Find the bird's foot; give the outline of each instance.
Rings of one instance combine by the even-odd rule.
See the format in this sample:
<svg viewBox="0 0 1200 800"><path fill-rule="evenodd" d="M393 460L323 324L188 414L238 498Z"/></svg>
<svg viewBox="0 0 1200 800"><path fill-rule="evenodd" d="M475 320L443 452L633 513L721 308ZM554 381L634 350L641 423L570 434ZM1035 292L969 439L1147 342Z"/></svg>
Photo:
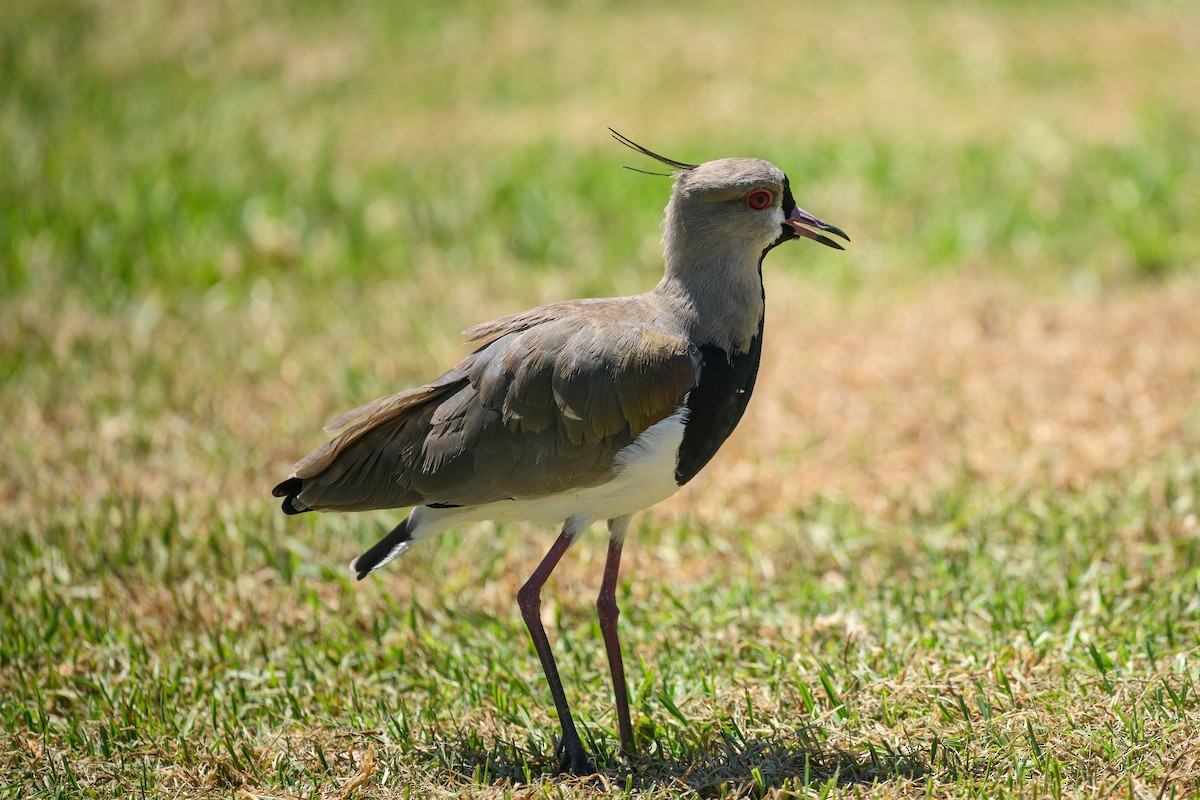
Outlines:
<svg viewBox="0 0 1200 800"><path fill-rule="evenodd" d="M597 774L597 769L580 742L577 740L573 742L569 741L560 742L558 749L559 762L558 769L560 773L565 773L580 777L589 776Z"/></svg>

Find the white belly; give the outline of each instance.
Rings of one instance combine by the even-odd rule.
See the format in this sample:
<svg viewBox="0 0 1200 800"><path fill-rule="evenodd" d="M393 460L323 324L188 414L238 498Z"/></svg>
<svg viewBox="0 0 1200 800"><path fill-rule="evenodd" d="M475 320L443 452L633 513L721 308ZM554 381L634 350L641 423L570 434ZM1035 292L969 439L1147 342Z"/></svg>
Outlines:
<svg viewBox="0 0 1200 800"><path fill-rule="evenodd" d="M614 518L648 508L673 495L679 488L675 479L678 452L683 438L686 410L682 410L652 426L614 457L614 477L605 484L534 499L509 500L475 506L443 509L417 507L411 516L410 530L413 539L427 538L454 527L485 520L504 521L523 521L559 525L573 518L578 531L597 520Z"/></svg>

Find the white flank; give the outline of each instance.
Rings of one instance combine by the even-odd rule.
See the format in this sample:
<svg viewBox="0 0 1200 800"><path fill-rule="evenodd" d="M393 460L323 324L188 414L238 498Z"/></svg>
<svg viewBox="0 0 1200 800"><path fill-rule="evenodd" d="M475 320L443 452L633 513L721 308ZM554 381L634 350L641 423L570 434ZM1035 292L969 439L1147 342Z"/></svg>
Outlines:
<svg viewBox="0 0 1200 800"><path fill-rule="evenodd" d="M559 525L574 518L576 530L581 530L597 520L615 518L648 508L668 498L678 491L675 475L679 450L684 434L686 409L681 409L673 415L651 426L614 457L614 478L605 484L540 498L511 500L469 507L441 509L418 507L411 514L409 525L413 540L427 538L461 525L487 520L502 521L528 521L550 525Z"/></svg>

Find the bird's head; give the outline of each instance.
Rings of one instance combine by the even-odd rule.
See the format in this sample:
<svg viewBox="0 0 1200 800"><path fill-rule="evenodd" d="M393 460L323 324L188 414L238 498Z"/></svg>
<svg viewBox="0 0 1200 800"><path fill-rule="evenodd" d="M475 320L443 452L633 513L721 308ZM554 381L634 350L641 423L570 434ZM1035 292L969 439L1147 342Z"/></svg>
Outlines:
<svg viewBox="0 0 1200 800"><path fill-rule="evenodd" d="M698 164L690 164L673 160L652 152L613 131L618 141L671 167L675 182L667 212L667 235L671 236L675 228L693 241L740 241L762 253L792 239L807 238L837 249L844 248L825 233L832 234L849 241L849 237L839 228L827 223L796 205L787 176L781 169L764 160L752 158L729 158Z"/></svg>

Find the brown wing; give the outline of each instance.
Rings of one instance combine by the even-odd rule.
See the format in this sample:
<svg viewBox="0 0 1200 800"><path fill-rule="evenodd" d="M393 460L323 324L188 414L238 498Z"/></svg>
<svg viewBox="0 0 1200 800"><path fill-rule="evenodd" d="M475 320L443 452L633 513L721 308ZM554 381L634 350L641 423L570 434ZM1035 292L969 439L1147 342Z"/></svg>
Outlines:
<svg viewBox="0 0 1200 800"><path fill-rule="evenodd" d="M683 339L628 321L630 309L616 300L601 304L589 303L586 315L578 305L563 304L550 319L519 315L474 329L483 346L432 384L369 403L334 422L350 425L341 434L296 465L295 476L303 481L298 500L302 506L319 509L359 510L427 504L472 505L512 498L531 498L604 483L610 478L614 455L650 426L675 412L697 380L700 354ZM496 328L508 321L509 332Z"/></svg>

